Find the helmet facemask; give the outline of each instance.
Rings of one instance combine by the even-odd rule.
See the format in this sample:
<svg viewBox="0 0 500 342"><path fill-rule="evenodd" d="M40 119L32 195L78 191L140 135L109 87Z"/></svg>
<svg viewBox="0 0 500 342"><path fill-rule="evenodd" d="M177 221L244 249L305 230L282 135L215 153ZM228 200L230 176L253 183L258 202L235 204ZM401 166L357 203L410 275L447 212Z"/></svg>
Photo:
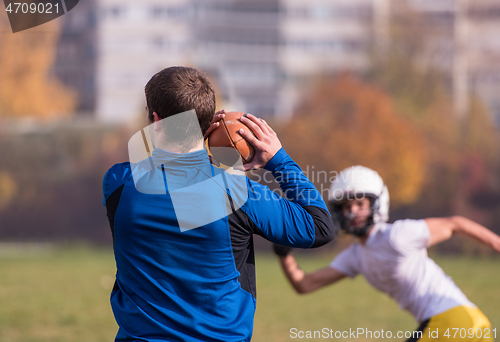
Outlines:
<svg viewBox="0 0 500 342"><path fill-rule="evenodd" d="M342 170L332 183L330 188L329 201L332 216L337 222L337 226L344 232L358 236L365 236L374 225L381 222L387 222L389 215L389 193L381 177L374 171L368 168L361 166L355 166ZM366 224L362 227L351 227L349 222L352 217L347 217L342 210L342 204L352 200L359 200L367 197L370 201L370 206L371 212L368 217Z"/></svg>
<svg viewBox="0 0 500 342"><path fill-rule="evenodd" d="M377 203L378 201L375 196L364 195L363 197L357 197L358 200L364 197L368 198L370 202L370 213L367 218L366 224L362 227L351 227L350 220L354 218L355 214L351 212L346 215L342 207L345 201L339 202L331 202L330 207L332 214L333 219L337 221L337 226L345 233L354 235L360 237L365 236L368 232L375 224L374 217L379 207Z"/></svg>

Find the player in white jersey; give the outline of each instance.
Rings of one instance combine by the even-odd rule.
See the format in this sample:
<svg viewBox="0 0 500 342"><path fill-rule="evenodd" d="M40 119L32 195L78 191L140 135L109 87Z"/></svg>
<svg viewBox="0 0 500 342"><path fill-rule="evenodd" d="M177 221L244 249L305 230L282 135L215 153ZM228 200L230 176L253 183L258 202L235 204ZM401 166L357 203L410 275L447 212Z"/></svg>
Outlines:
<svg viewBox="0 0 500 342"><path fill-rule="evenodd" d="M422 334L406 341L494 341L494 335L489 320L462 292L435 262L428 257L427 248L448 239L454 234L462 235L489 246L500 253L500 237L486 228L468 219L458 216L446 218L430 218L423 220L399 220L392 224L388 224L389 200L388 190L380 176L373 170L360 166L354 166L342 171L331 185L329 197L332 215L344 231L357 236L359 240L340 253L329 266L307 274L300 269L289 248L275 246L275 252L279 255L282 267L287 278L298 293L308 293L347 277L354 277L361 273L371 285L395 299L402 308L410 312L420 324L418 329ZM462 328L467 332L465 339ZM462 332L461 336L455 332Z"/></svg>

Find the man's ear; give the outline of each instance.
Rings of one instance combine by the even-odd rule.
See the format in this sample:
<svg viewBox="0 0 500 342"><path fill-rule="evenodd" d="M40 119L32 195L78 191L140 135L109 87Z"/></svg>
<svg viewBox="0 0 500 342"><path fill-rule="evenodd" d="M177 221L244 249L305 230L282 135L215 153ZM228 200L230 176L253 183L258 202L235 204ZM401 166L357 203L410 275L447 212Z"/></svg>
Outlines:
<svg viewBox="0 0 500 342"><path fill-rule="evenodd" d="M155 131L158 131L162 129L162 123L158 122L161 120L156 112L153 112L153 118Z"/></svg>

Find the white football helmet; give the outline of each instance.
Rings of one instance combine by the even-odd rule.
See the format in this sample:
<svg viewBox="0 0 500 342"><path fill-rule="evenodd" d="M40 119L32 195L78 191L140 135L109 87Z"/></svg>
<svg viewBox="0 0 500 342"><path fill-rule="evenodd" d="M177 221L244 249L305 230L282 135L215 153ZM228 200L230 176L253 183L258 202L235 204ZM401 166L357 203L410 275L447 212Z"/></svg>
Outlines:
<svg viewBox="0 0 500 342"><path fill-rule="evenodd" d="M333 218L337 220L339 225L345 232L359 236L363 236L375 224L381 222L387 222L389 218L389 195L388 190L378 173L366 167L360 166L352 166L341 171L334 180L331 185L328 199ZM341 206L342 202L353 199L359 199L363 197L370 198L372 214L365 228L353 229L349 226L348 218L342 213Z"/></svg>

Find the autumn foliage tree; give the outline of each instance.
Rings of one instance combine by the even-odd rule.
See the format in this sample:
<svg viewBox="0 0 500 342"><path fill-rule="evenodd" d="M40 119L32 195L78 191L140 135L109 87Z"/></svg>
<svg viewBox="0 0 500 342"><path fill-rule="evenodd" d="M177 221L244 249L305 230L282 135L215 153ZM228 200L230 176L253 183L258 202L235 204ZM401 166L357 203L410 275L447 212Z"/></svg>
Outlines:
<svg viewBox="0 0 500 342"><path fill-rule="evenodd" d="M57 41L59 36L59 25L58 20L54 20L41 26L13 34L6 15L0 15L0 117L12 117L17 118L25 116L33 116L44 119L71 115L76 105L76 94L67 89L63 85L50 75L51 68L55 59Z"/></svg>
<svg viewBox="0 0 500 342"><path fill-rule="evenodd" d="M411 204L418 199L425 172L426 162L426 147L422 135L410 125L409 121L398 114L390 97L379 89L366 83L351 75L346 74L339 77L320 81L305 101L295 113L293 120L280 131L280 137L286 148L303 169L321 171L340 171L344 168L354 165L362 165L376 170L386 182L391 196L391 205Z"/></svg>

